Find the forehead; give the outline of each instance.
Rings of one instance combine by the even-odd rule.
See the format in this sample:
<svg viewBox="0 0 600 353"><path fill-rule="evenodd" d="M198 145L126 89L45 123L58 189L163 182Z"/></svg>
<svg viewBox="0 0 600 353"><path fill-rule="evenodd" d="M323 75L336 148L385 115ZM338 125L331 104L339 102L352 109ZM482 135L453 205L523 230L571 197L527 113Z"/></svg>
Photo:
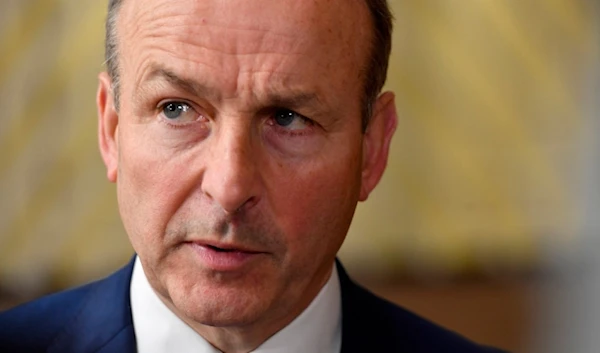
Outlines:
<svg viewBox="0 0 600 353"><path fill-rule="evenodd" d="M302 36L318 34L318 38L344 41L349 39L356 40L356 36L365 29L365 17L368 10L363 0L204 0L126 0L121 10L121 25L140 30L145 22L154 25L180 25L183 32L192 33L196 30L212 26L227 27L236 30L246 30L259 32L269 32L292 35Z"/></svg>
<svg viewBox="0 0 600 353"><path fill-rule="evenodd" d="M370 23L366 4L359 0L180 0L126 0L119 14L118 27L121 61L128 61L131 69L140 71L158 56L168 57L192 70L199 65L219 73L255 71L302 74L303 70L331 77L338 75L342 77L356 76L365 63L370 31Z"/></svg>

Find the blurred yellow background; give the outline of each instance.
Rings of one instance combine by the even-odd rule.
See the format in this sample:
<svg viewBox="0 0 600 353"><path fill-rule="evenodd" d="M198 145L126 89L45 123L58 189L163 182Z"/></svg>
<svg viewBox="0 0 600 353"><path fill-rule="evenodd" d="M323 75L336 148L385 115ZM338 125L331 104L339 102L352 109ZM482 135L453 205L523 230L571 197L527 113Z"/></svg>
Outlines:
<svg viewBox="0 0 600 353"><path fill-rule="evenodd" d="M518 0L401 0L391 1L396 19L393 53L387 87L396 92L400 121L387 174L370 201L360 207L347 245L342 252L356 270L366 263L385 268L428 274L451 274L467 272L506 273L537 271L542 261L542 249L547 243L568 248L576 247L581 226L582 204L579 181L582 176L581 141L594 98L590 88L592 75L600 63L600 34L597 1L575 0L522 1Z"/></svg>
<svg viewBox="0 0 600 353"><path fill-rule="evenodd" d="M549 241L567 249L576 247L581 220L581 192L577 189L582 167L581 140L586 127L581 118L590 112L589 76L600 60L599 19L593 1L577 0L522 1L518 0L391 0L396 19L393 50L387 88L396 92L400 119L386 176L368 202L361 204L341 255L351 272L440 275L522 273L541 268L541 248ZM0 14L0 272L0 283L17 292L32 293L79 283L114 270L133 254L118 217L114 185L108 184L97 147L95 102L96 76L103 68L103 43L106 0L4 0Z"/></svg>

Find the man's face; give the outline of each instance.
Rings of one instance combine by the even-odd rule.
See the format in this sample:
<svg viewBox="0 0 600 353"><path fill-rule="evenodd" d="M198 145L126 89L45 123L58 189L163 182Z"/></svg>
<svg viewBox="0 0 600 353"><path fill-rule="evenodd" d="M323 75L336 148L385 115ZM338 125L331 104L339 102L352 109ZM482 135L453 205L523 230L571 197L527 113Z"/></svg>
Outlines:
<svg viewBox="0 0 600 353"><path fill-rule="evenodd" d="M115 113L108 93L108 104L101 107L101 144L109 175L117 184L119 206L124 225L152 286L163 299L186 317L206 325L236 327L262 322L282 320L306 306L327 279L336 254L345 237L358 201L366 198L376 181L365 186L365 176L372 175L363 159L366 149L361 127L360 108L370 24L366 6L359 1L230 0L181 1L155 0L147 1L127 0L119 14L120 111ZM108 91L106 82L101 82L100 92Z"/></svg>

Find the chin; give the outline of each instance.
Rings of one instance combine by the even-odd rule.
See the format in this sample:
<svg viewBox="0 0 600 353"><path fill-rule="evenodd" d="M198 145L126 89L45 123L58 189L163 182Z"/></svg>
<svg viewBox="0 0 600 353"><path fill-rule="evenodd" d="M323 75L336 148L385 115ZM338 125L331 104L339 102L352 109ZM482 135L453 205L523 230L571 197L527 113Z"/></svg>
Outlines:
<svg viewBox="0 0 600 353"><path fill-rule="evenodd" d="M205 269L193 262L183 261L177 261L164 268L157 284L163 288L166 295L166 301L172 303L177 314L184 319L211 326L241 326L259 320L262 315L269 311L269 306L277 300L277 290L271 269L263 267L242 274L230 275Z"/></svg>
<svg viewBox="0 0 600 353"><path fill-rule="evenodd" d="M265 313L269 311L268 305L270 296L266 293L258 291L254 288L241 288L236 286L211 284L207 285L201 285L195 284L189 290L177 291L171 294L172 302L176 309L188 319L199 324L218 327L237 327L249 325L259 320Z"/></svg>

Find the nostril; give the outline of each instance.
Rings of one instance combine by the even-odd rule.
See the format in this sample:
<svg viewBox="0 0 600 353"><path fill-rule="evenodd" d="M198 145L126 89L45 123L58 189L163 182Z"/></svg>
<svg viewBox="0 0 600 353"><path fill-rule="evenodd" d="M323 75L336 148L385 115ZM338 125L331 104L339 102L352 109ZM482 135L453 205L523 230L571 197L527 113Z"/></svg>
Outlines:
<svg viewBox="0 0 600 353"><path fill-rule="evenodd" d="M252 196L245 200L240 202L239 200L242 200L242 198L237 199L236 202L229 202L223 201L219 203L225 213L229 215L233 215L245 212L251 208L257 203L259 198L255 196ZM220 200L216 200L217 202Z"/></svg>
<svg viewBox="0 0 600 353"><path fill-rule="evenodd" d="M217 204L228 214L236 214L253 207L257 202L257 196L259 196L261 183L260 176L253 167L248 165L250 163L232 163L230 158L223 157L216 160L210 166L204 173L202 181L202 192L207 195L211 201Z"/></svg>

